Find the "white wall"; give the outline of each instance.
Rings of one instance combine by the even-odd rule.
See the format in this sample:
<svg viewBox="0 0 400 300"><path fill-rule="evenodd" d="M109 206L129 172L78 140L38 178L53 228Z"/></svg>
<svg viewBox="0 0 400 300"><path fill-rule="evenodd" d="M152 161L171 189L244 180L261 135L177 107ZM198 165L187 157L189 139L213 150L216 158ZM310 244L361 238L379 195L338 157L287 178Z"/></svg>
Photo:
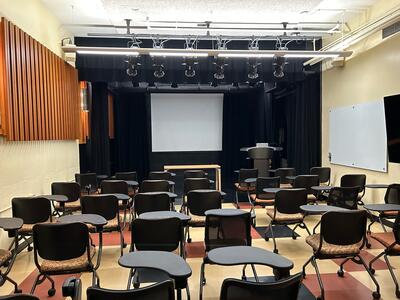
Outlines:
<svg viewBox="0 0 400 300"><path fill-rule="evenodd" d="M64 141L43 141L21 142L8 142L0 136L0 217L10 216L11 212L9 208L11 198L15 196L25 196L50 192L50 182L57 180L72 180L75 173L79 171L79 146L76 140ZM0 15L5 17L55 53L62 57L61 39L70 35L61 29L61 25L57 18L50 13L40 0L0 0ZM9 241L5 238L6 234L0 231L0 248Z"/></svg>
<svg viewBox="0 0 400 300"><path fill-rule="evenodd" d="M388 163L388 173L375 172L367 170L341 166L330 164L328 159L329 145L329 109L333 107L347 106L353 104L363 103L381 98L387 95L400 94L400 83L399 79L400 71L400 57L399 53L400 45L400 34L388 39L379 45L360 54L348 61L343 68L339 68L331 69L322 73L322 161L323 165L332 167L333 183L338 183L341 176L346 173L363 173L367 175L367 183L396 183L400 182L400 164L394 163ZM367 189L365 200L366 203L382 202L385 190L383 189Z"/></svg>

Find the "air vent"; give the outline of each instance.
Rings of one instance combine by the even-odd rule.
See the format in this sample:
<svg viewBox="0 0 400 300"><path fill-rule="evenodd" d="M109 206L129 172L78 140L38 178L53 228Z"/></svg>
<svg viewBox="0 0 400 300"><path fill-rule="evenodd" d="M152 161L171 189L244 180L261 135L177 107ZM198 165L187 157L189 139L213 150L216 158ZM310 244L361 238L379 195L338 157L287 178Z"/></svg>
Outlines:
<svg viewBox="0 0 400 300"><path fill-rule="evenodd" d="M397 22L387 27L382 30L382 38L384 39L390 36L395 34L396 33L400 32L400 21Z"/></svg>

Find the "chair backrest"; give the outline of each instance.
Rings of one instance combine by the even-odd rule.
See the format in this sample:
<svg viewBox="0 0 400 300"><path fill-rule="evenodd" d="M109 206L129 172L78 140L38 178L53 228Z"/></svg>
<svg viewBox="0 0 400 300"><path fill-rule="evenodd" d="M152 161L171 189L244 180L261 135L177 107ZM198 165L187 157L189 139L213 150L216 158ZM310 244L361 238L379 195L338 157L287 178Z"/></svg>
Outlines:
<svg viewBox="0 0 400 300"><path fill-rule="evenodd" d="M256 192L257 198L267 198L274 199L274 195L269 195L264 192L263 189L268 188L279 188L280 186L280 177L258 177L256 181Z"/></svg>
<svg viewBox="0 0 400 300"><path fill-rule="evenodd" d="M357 201L358 199L359 187L355 186L357 187L335 187L331 189L327 200L327 204L330 205L336 206L349 209L358 209Z"/></svg>
<svg viewBox="0 0 400 300"><path fill-rule="evenodd" d="M222 197L220 191L210 190L191 190L187 195L187 207L190 213L194 215L200 216L204 216L206 211L212 209L217 209L221 208L222 204Z"/></svg>
<svg viewBox="0 0 400 300"><path fill-rule="evenodd" d="M37 255L43 259L50 260L55 260L59 261L81 257L87 251L89 257L89 233L87 225L80 223L53 223L51 224L37 224L33 226L33 238L35 261L36 263Z"/></svg>
<svg viewBox="0 0 400 300"><path fill-rule="evenodd" d="M0 296L0 299L2 300L41 300L35 296L28 294L10 294L12 295Z"/></svg>
<svg viewBox="0 0 400 300"><path fill-rule="evenodd" d="M390 184L387 189L385 195L384 199L385 203L392 204L400 204L400 184Z"/></svg>
<svg viewBox="0 0 400 300"><path fill-rule="evenodd" d="M169 183L167 180L145 180L141 182L140 191L141 193L150 192L168 192L170 188Z"/></svg>
<svg viewBox="0 0 400 300"><path fill-rule="evenodd" d="M220 300L297 300L302 279L302 274L298 273L290 277L280 280L272 282L259 282L245 281L229 278L224 280L221 289Z"/></svg>
<svg viewBox="0 0 400 300"><path fill-rule="evenodd" d="M187 195L190 191L194 190L203 189L209 189L211 188L211 184L209 179L207 178L185 178L184 181L184 195Z"/></svg>
<svg viewBox="0 0 400 300"><path fill-rule="evenodd" d="M167 180L171 181L172 179L172 174L170 172L166 171L153 171L149 173L149 179L152 180Z"/></svg>
<svg viewBox="0 0 400 300"><path fill-rule="evenodd" d="M294 168L277 168L275 172L275 176L280 177L280 183L283 184L287 184L291 182L285 177L290 176L295 176L296 171L295 170Z"/></svg>
<svg viewBox="0 0 400 300"><path fill-rule="evenodd" d="M95 287L89 287L87 290L87 300L134 300L154 300L158 299L167 300L174 300L175 298L174 284L172 280L167 280L165 281L141 288L134 289L128 290L112 290Z"/></svg>
<svg viewBox="0 0 400 300"><path fill-rule="evenodd" d="M396 243L400 245L400 213L397 214L393 227L393 232L395 239Z"/></svg>
<svg viewBox="0 0 400 300"><path fill-rule="evenodd" d="M207 213L205 227L205 240L204 238L206 252L216 248L230 246L251 246L251 213L244 211L241 212L231 216L227 216L208 214Z"/></svg>
<svg viewBox="0 0 400 300"><path fill-rule="evenodd" d="M101 183L101 193L104 194L123 194L128 195L128 191L129 191L127 182L123 180L103 180Z"/></svg>
<svg viewBox="0 0 400 300"><path fill-rule="evenodd" d="M28 197L17 197L12 199L12 216L17 218L21 218L25 224L34 224L48 221L51 217L51 204L49 200L44 198Z"/></svg>
<svg viewBox="0 0 400 300"><path fill-rule="evenodd" d="M310 174L313 175L318 175L320 183L330 183L331 172L331 168L329 167L312 167L310 170Z"/></svg>
<svg viewBox="0 0 400 300"><path fill-rule="evenodd" d="M307 205L307 190L303 188L292 189L282 190L278 191L275 196L275 207L278 212L288 214L295 214L301 212L300 205Z"/></svg>
<svg viewBox="0 0 400 300"><path fill-rule="evenodd" d="M340 187L353 187L358 186L359 188L359 192L363 192L365 188L366 180L366 175L362 174L346 174L341 177Z"/></svg>
<svg viewBox="0 0 400 300"><path fill-rule="evenodd" d="M132 239L131 250L135 249L140 250L168 251L170 252L176 250L181 242L183 233L180 219L176 218L154 219L142 219L138 218L132 221Z"/></svg>
<svg viewBox="0 0 400 300"><path fill-rule="evenodd" d="M167 193L159 192L155 192L153 193L139 193L135 195L134 200L134 210L137 215L148 212L155 211L165 211L170 210L170 198Z"/></svg>
<svg viewBox="0 0 400 300"><path fill-rule="evenodd" d="M80 196L81 188L79 184L75 182L55 182L51 184L51 191L53 195L64 195L68 198L68 202L72 202L78 200Z"/></svg>
<svg viewBox="0 0 400 300"><path fill-rule="evenodd" d="M355 244L361 242L360 248L364 245L365 241L367 217L367 212L364 210L350 210L348 211L336 211L328 212L323 215L321 219L321 238L328 243L336 245L350 245Z"/></svg>
<svg viewBox="0 0 400 300"><path fill-rule="evenodd" d="M205 178L207 177L207 173L205 171L201 170L185 170L184 173L184 178Z"/></svg>
<svg viewBox="0 0 400 300"><path fill-rule="evenodd" d="M107 220L111 220L117 217L119 213L118 202L118 198L113 195L90 195L86 196L82 196L80 200L81 204L82 214L96 214L102 216Z"/></svg>
<svg viewBox="0 0 400 300"><path fill-rule="evenodd" d="M87 192L87 190L94 191L96 191L98 183L97 182L97 177L96 173L76 173L75 176L75 180L80 186L82 191Z"/></svg>
<svg viewBox="0 0 400 300"><path fill-rule="evenodd" d="M315 192L310 188L313 186L319 186L320 182L319 177L318 175L298 175L300 176L296 176L293 183L293 187L296 188L304 188L306 189L308 194L312 194Z"/></svg>
<svg viewBox="0 0 400 300"><path fill-rule="evenodd" d="M238 177L238 181L240 185L247 185L245 182L246 179L251 178L257 178L258 176L258 169L240 169L239 172Z"/></svg>
<svg viewBox="0 0 400 300"><path fill-rule="evenodd" d="M116 172L115 175L115 179L120 180L137 181L137 172L133 171L131 172Z"/></svg>

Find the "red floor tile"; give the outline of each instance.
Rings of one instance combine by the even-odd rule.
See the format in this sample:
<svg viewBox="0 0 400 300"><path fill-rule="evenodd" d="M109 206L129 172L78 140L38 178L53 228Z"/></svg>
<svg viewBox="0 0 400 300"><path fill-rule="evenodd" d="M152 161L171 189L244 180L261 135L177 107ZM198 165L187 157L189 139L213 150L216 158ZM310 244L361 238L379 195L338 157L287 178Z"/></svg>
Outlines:
<svg viewBox="0 0 400 300"><path fill-rule="evenodd" d="M361 299L365 300L368 299L372 299L372 291L365 286L348 273L345 273L343 278L338 277L336 273L332 274L322 274L322 279L325 291L325 300L348 300ZM316 297L320 295L320 289L318 283L317 278L315 274L310 274L304 279L303 283Z"/></svg>
<svg viewBox="0 0 400 300"><path fill-rule="evenodd" d="M48 290L51 286L50 281L46 280L41 284L36 287L34 295L42 299L47 299L56 300L67 299L62 296L62 287L64 280L70 277L80 277L80 274L69 274L67 275L63 275L51 276L55 282L56 294L52 297L48 297ZM36 269L26 278L24 280L19 286L23 293L30 293L32 287L38 273Z"/></svg>
<svg viewBox="0 0 400 300"><path fill-rule="evenodd" d="M263 238L257 231L254 227L251 227L251 235L252 239L261 239Z"/></svg>
<svg viewBox="0 0 400 300"><path fill-rule="evenodd" d="M201 258L205 256L205 252L204 243L203 241L195 242L192 241L191 243L186 243L186 257L189 258Z"/></svg>
<svg viewBox="0 0 400 300"><path fill-rule="evenodd" d="M345 271L350 272L361 271L365 271L365 269L362 264L358 264L350 260L349 261L345 263L344 268ZM373 264L374 269L379 270L384 270L388 269L386 263L379 259ZM368 266L369 263L375 256L371 254L366 251L362 250L360 254ZM334 262L339 265L344 260L342 259L333 259Z"/></svg>

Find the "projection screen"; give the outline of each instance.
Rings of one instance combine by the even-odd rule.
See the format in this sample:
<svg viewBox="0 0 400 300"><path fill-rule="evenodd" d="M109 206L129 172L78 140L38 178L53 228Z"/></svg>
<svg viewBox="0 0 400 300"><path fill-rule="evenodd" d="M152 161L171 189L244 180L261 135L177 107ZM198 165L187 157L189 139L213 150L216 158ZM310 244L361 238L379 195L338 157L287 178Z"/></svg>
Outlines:
<svg viewBox="0 0 400 300"><path fill-rule="evenodd" d="M151 118L152 152L170 152L193 151L222 151L222 130L223 108L223 94L181 94L159 93L151 93Z"/></svg>

